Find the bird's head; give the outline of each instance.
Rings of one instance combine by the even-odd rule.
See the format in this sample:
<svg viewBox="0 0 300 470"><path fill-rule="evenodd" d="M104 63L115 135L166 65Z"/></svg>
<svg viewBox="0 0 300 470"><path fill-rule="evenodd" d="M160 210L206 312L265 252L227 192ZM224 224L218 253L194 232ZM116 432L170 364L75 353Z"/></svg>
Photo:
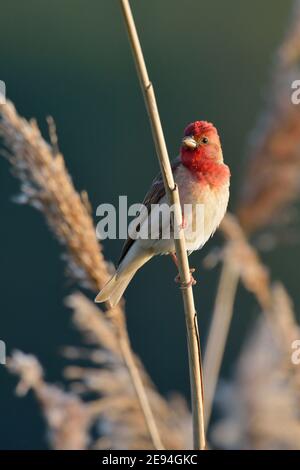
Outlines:
<svg viewBox="0 0 300 470"><path fill-rule="evenodd" d="M192 169L197 169L202 162L209 160L216 163L223 163L223 155L219 136L217 130L211 123L204 121L197 121L190 124L185 129L180 150L180 154L183 165Z"/></svg>

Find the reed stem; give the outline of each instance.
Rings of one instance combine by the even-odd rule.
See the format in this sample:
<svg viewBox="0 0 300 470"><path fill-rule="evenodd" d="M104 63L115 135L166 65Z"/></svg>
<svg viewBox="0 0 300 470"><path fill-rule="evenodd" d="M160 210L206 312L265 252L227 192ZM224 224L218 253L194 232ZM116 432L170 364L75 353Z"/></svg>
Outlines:
<svg viewBox="0 0 300 470"><path fill-rule="evenodd" d="M170 205L174 207L174 216L175 226L180 227L182 219L181 209L178 189L174 181L173 175L166 145L155 96L153 86L149 79L147 70L129 2L128 0L120 0L123 14L128 32L132 51L134 56L138 76L140 81L151 126L166 193ZM194 449L205 449L204 407L203 386L200 340L197 321L197 314L195 308L192 286L182 290L186 324L189 359L190 380L191 388L193 423L193 431ZM190 282L190 271L186 248L184 232L178 229L178 238L175 237L175 246L178 263L178 268L181 280L186 284Z"/></svg>
<svg viewBox="0 0 300 470"><path fill-rule="evenodd" d="M223 264L219 283L216 298L214 309L205 351L203 366L205 385L205 418L206 430L208 427L216 388L230 326L233 314L233 310L235 297L239 280L239 273L233 269L229 260L225 259Z"/></svg>

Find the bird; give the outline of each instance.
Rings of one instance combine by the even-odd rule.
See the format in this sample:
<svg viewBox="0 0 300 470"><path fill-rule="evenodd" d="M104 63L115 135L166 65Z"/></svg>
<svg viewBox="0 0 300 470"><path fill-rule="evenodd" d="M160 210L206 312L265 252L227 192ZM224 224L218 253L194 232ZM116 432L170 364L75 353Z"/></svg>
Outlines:
<svg viewBox="0 0 300 470"><path fill-rule="evenodd" d="M217 129L212 123L205 121L195 121L185 128L178 157L172 162L172 168L174 179L179 191L182 214L182 222L179 229L185 230L186 246L189 255L195 250L200 249L216 231L226 212L229 199L230 175L230 169L224 162L221 144ZM159 207L169 207L162 177L160 173L153 181L151 186L143 201L142 209L135 220L137 221L135 228L137 232L149 231L149 226L154 227L155 237L137 237L130 234L123 247L115 273L95 298L95 302L108 302L111 308L116 306L136 272L155 255L164 254L169 254L177 265L177 261L174 240L175 233L171 216L163 220L159 212ZM195 226L196 211L197 207L203 208L202 223ZM190 283L180 285L183 288L195 283L192 273L194 269L192 267ZM180 282L179 274L176 278L176 282ZM163 236L168 230L170 236ZM186 215L186 207L191 208Z"/></svg>

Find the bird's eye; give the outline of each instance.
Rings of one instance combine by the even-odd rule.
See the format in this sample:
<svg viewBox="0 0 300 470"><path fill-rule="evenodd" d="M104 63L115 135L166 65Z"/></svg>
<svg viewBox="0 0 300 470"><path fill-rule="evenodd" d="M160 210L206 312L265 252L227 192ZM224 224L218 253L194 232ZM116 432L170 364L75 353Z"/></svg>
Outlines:
<svg viewBox="0 0 300 470"><path fill-rule="evenodd" d="M207 137L203 137L201 141L202 143L207 144L209 141Z"/></svg>

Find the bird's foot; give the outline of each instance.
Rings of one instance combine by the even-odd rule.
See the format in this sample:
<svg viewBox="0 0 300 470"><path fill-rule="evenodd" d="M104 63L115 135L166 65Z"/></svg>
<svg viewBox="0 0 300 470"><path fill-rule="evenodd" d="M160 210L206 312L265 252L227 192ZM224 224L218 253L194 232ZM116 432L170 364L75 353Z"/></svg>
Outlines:
<svg viewBox="0 0 300 470"><path fill-rule="evenodd" d="M190 268L190 280L186 283L181 282L181 279L179 273L175 278L175 282L180 284L180 288L183 289L189 288L190 287L196 284L197 282L194 278L192 274L193 273L195 272L195 268Z"/></svg>

